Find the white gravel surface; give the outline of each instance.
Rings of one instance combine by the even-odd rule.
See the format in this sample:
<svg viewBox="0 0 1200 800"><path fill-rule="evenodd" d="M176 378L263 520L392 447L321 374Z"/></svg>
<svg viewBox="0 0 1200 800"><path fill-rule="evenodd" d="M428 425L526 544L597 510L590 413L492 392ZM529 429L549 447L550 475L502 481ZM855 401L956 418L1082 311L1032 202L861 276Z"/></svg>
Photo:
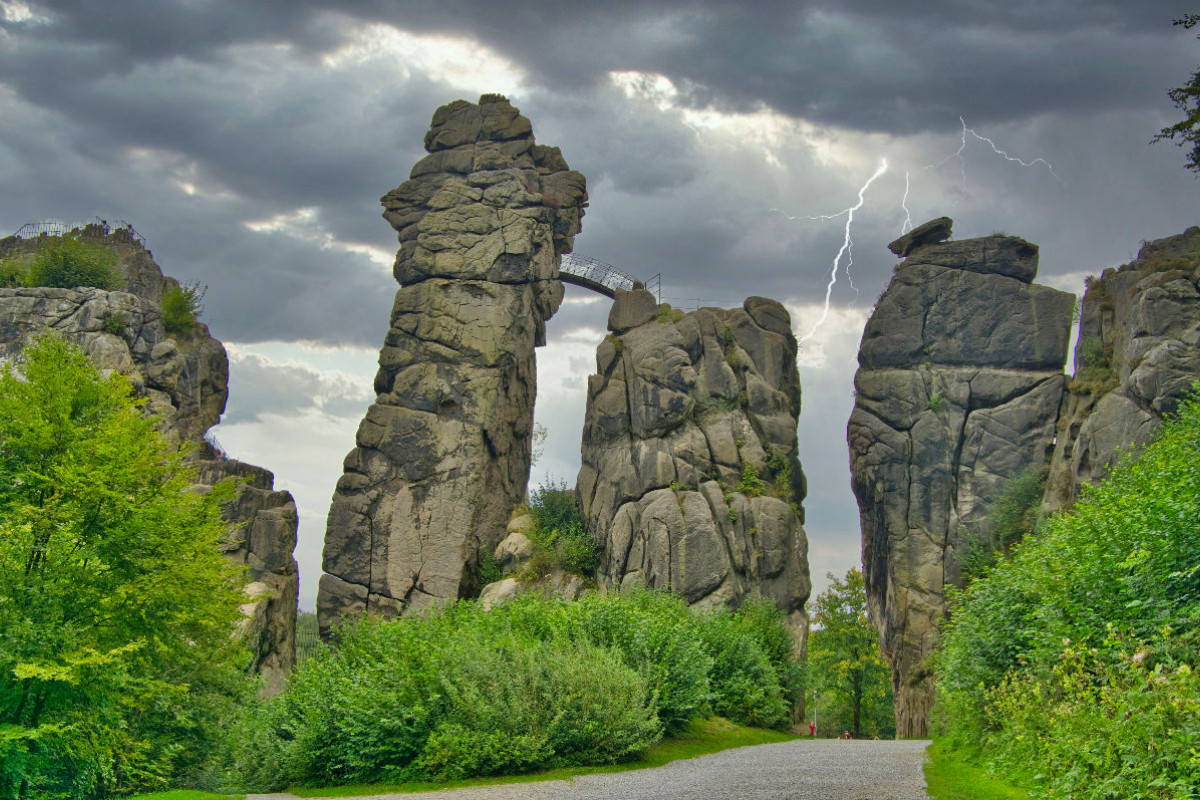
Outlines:
<svg viewBox="0 0 1200 800"><path fill-rule="evenodd" d="M929 741L804 740L740 748L669 764L658 768L584 776L572 780L490 786L413 794L370 796L373 800L423 798L446 800L545 800L560 798L571 800L915 800L928 800L923 773L924 753ZM247 800L286 800L291 795L249 795Z"/></svg>

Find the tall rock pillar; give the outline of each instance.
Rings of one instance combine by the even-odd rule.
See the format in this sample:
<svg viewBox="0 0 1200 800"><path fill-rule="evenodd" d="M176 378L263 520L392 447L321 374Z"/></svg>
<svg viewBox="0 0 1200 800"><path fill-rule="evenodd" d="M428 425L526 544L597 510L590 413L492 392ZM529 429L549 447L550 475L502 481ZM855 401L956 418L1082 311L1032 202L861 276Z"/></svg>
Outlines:
<svg viewBox="0 0 1200 800"><path fill-rule="evenodd" d="M317 609L325 635L340 616L369 609L389 615L438 600L473 596L478 590L480 556L500 543L512 508L523 499L530 469L532 418L536 387L535 347L545 343L545 322L557 309L564 293L557 274L561 254L570 251L587 200L583 175L569 170L558 149L535 144L530 122L502 97L485 94L476 105L461 100L436 110L424 144L430 154L415 165L409 180L383 197L384 216L398 232L400 245L393 272L402 289L397 292L375 382L377 398L358 429L355 449L347 456L329 513Z"/></svg>
<svg viewBox="0 0 1200 800"><path fill-rule="evenodd" d="M1022 239L1003 235L949 242L951 220L941 217L889 246L904 259L865 327L859 354L855 406L847 426L853 489L860 509L864 573L870 609L886 657L892 662L898 737L927 736L927 715L933 701L933 682L926 660L933 648L937 625L945 613L945 587L962 584L959 564L972 530L985 524L987 510L1013 477L1045 464L1052 450L1064 381L1063 368L1069 342L1074 295L1031 283L1037 272L1038 249Z"/></svg>
<svg viewBox="0 0 1200 800"><path fill-rule="evenodd" d="M797 452L797 426L801 397L794 338L787 309L773 300L752 296L738 309L703 308L689 314L658 308L652 293L639 289L618 292L607 323L611 333L597 350L597 373L589 378L578 492L588 529L603 547L598 579L607 586L639 585L674 591L694 606L737 605L746 597L767 597L787 614L802 652L808 627L803 608L811 588L802 507L806 487Z"/></svg>

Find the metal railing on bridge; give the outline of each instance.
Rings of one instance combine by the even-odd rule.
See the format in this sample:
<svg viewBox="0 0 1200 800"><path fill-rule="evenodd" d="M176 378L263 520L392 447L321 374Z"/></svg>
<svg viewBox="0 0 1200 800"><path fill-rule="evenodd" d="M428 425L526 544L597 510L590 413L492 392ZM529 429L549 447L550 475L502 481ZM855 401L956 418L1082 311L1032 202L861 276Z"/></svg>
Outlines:
<svg viewBox="0 0 1200 800"><path fill-rule="evenodd" d="M615 297L615 289L631 290L637 282L649 290L654 291L657 295L661 295L661 275L657 274L646 281L641 281L623 272L614 266L589 257L574 253L569 253L562 256L560 266L560 280L597 292L610 298Z"/></svg>

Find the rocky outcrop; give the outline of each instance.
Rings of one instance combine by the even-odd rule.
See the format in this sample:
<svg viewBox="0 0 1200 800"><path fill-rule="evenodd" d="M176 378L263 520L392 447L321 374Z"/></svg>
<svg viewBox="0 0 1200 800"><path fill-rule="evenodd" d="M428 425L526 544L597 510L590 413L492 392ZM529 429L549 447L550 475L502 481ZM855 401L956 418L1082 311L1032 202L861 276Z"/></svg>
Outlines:
<svg viewBox="0 0 1200 800"><path fill-rule="evenodd" d="M618 291L607 323L611 333L597 350L597 373L589 378L578 491L587 528L603 547L598 579L608 586L641 585L674 591L695 605L736 604L749 595L772 598L788 615L802 645L807 626L803 610L810 588L802 507L806 486L797 455L797 423L801 401L794 340L787 311L775 301L752 296L738 309L706 308L687 314L658 307L649 291Z"/></svg>
<svg viewBox="0 0 1200 800"><path fill-rule="evenodd" d="M393 272L399 284L375 382L377 398L357 431L356 448L347 456L329 513L318 606L324 636L342 615L372 609L387 614L442 599L474 596L480 590L480 554L493 551L504 535L511 510L524 498L530 465L533 404L536 386L535 347L545 343L545 323L561 302L563 290L557 278L560 255L569 251L587 200L583 176L570 170L557 149L535 144L529 121L500 96L484 95L477 105L460 100L437 110L424 143L430 154L415 165L408 181L383 197L384 216L398 232L400 245Z"/></svg>
<svg viewBox="0 0 1200 800"><path fill-rule="evenodd" d="M238 489L237 499L226 510L226 518L236 526L225 550L233 561L247 566L248 594L246 630L268 692L278 691L295 660L294 637L299 572L292 553L296 543L296 506L287 492L274 492L271 472L224 458L202 438L223 413L228 395L228 362L224 346L199 322L188 333L167 332L162 321L162 292L179 284L163 275L151 255L125 229L109 230L105 225L89 225L73 234L87 241L103 244L116 255L122 290L39 288L0 288L0 358L10 359L18 355L29 336L51 330L83 349L102 370L114 370L128 377L136 392L146 400L145 410L160 417L163 432L197 447L194 461L201 485L209 486L230 475L246 481ZM0 258L29 260L45 239L0 239Z"/></svg>
<svg viewBox="0 0 1200 800"><path fill-rule="evenodd" d="M1074 300L1071 294L1032 284L1038 261L1037 247L1017 237L998 235L979 239L894 245L907 254L864 329L855 381L856 400L848 428L853 489L861 514L864 574L872 619L879 631L882 648L892 664L898 736L927 736L926 717L933 699L933 683L924 660L933 650L935 630L945 611L945 588L962 583L958 564L972 531L982 528L989 507L1011 478L1045 462L1054 444Z"/></svg>
<svg viewBox="0 0 1200 800"><path fill-rule="evenodd" d="M201 485L211 486L226 478L235 478L238 482L236 498L225 510L225 518L235 526L223 549L229 559L247 568L248 582L245 590L249 601L241 607L245 617L244 626L254 658L254 669L264 677L264 694L273 695L282 690L287 675L295 664L296 624L298 593L298 569L293 553L297 540L298 518L296 506L290 492L274 490L274 475L268 470L232 459L218 457L197 462Z"/></svg>
<svg viewBox="0 0 1200 800"><path fill-rule="evenodd" d="M1079 337L1075 352L1075 374L1065 398L1043 508L1048 513L1072 505L1083 485L1100 482L1118 455L1148 443L1165 415L1174 411L1200 374L1200 227L1194 226L1182 234L1146 243L1135 260L1119 268L1105 270L1098 280L1089 280L1081 305Z"/></svg>

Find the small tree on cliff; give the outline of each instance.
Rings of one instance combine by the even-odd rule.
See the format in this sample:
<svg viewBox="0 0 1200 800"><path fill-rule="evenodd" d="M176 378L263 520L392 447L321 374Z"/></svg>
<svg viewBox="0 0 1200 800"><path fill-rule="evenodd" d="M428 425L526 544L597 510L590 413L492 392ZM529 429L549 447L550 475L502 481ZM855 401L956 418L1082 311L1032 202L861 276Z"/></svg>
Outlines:
<svg viewBox="0 0 1200 800"><path fill-rule="evenodd" d="M6 363L0 371L0 797L98 797L176 781L197 769L235 696L246 690L241 668L249 661L234 635L242 596L240 572L225 561L218 548L227 531L220 508L230 497L229 486L199 494L179 444L165 439L131 397L128 382L121 376L102 377L81 351L48 334L27 346L19 368Z"/></svg>
<svg viewBox="0 0 1200 800"><path fill-rule="evenodd" d="M1200 70L1199 68L1183 86L1169 90L1168 95L1177 107L1184 112L1185 118L1174 125L1163 128L1152 141L1173 140L1181 147L1190 147L1187 157L1187 168L1200 175ZM1200 13L1193 13L1176 20L1174 24L1190 30L1200 25Z"/></svg>
<svg viewBox="0 0 1200 800"><path fill-rule="evenodd" d="M867 616L867 600L861 571L854 567L840 581L831 573L827 573L833 584L816 598L813 616L814 629L809 642L809 670L816 689L832 697L835 702L818 703L821 709L833 714L821 727L830 731L830 723L836 721L856 737L886 732L893 715L891 672L881 657L876 633Z"/></svg>

